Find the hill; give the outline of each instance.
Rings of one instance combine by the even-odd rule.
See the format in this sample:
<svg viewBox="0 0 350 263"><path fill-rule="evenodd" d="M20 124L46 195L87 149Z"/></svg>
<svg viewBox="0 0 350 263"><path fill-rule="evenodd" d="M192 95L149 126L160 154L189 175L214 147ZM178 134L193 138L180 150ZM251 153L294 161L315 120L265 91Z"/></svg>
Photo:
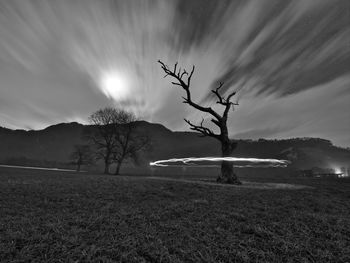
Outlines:
<svg viewBox="0 0 350 263"><path fill-rule="evenodd" d="M35 131L15 130L0 127L0 163L5 164L30 165L55 165L59 166L69 162L69 157L75 144L83 143L82 136L84 129L92 129L94 126L87 126L74 122L72 123L63 123L51 126L44 129ZM334 146L330 141L318 138L292 138L294 139L274 140L267 140L263 139L255 140L239 140L235 156L242 157L275 158L287 159L292 161L292 167L300 169L306 169L316 166L321 167L350 166L350 150ZM144 121L138 121L137 126L140 132L147 133L151 137L153 146L151 151L145 155L145 161L151 161L179 157L187 157L194 156L198 157L209 156L216 156L220 155L220 146L217 141L211 138L205 138L199 137L197 133L191 132L174 132L159 124L155 124Z"/></svg>

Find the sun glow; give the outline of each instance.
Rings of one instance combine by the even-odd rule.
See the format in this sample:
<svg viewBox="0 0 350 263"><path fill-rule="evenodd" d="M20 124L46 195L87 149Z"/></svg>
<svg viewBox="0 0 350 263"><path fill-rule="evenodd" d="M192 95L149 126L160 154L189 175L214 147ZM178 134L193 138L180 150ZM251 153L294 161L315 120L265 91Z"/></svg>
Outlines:
<svg viewBox="0 0 350 263"><path fill-rule="evenodd" d="M121 73L117 71L108 71L110 72L105 72L101 74L100 79L100 86L102 91L107 97L116 100L114 101L118 101L125 100L130 94L130 90L128 86L128 82L125 76Z"/></svg>

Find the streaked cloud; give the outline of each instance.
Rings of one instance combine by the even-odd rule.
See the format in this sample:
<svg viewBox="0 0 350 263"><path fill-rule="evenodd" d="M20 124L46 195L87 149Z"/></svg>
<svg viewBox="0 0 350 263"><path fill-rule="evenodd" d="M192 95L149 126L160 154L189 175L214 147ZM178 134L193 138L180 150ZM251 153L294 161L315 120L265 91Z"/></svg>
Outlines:
<svg viewBox="0 0 350 263"><path fill-rule="evenodd" d="M337 128L333 126L333 119L349 117L344 112L350 91L347 85L350 68L350 45L349 2L345 0L295 0L291 1L269 0L180 0L176 1L144 0L115 1L111 0L63 0L57 1L25 0L0 0L0 120L3 126L36 128L66 120L85 120L90 113L98 108L110 105L125 107L152 121L161 122L174 129L185 129L183 118L200 116L181 103L181 91L171 87L168 79L164 79L156 62L158 58L171 65L177 61L185 67L197 65L192 88L195 97L207 104L211 104L210 89L220 81L225 81L225 90L239 90L238 98L241 105L232 116L233 133L251 137L318 136L330 138L340 144L350 145L350 137L343 131L350 128L346 121ZM115 72L127 80L130 96L112 96L101 87L101 78L108 72ZM324 100L328 97L332 101L340 100L328 110L317 108L316 100ZM275 116L274 112L280 112L282 116ZM303 121L298 121L302 112ZM323 111L322 117L316 117Z"/></svg>

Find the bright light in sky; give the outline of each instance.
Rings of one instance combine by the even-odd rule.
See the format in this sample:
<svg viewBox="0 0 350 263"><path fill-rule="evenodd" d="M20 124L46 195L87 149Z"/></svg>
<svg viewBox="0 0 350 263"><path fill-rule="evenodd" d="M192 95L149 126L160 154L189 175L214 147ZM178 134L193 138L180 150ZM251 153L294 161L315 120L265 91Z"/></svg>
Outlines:
<svg viewBox="0 0 350 263"><path fill-rule="evenodd" d="M200 120L204 115L182 103L183 91L173 87L168 78L165 78L156 60L160 59L173 68L175 62L189 71L192 65L196 66L191 88L195 100L207 106L216 104L209 89L216 88L219 82L225 83L225 92L240 90L237 95L240 104L235 113L230 114L229 126L230 136L253 139L268 138L320 137L332 140L336 145L350 147L350 111L346 110L350 102L349 1L337 0L308 1L304 0L279 1L275 0L221 1L178 0L174 1L154 0L133 1L89 0L60 1L0 0L0 125L12 128L38 129L60 122L75 119L86 119L87 114L107 105L118 106L134 112L145 120L160 123L173 130L189 129L183 119Z"/></svg>
<svg viewBox="0 0 350 263"><path fill-rule="evenodd" d="M123 76L121 72L115 71L111 71L109 72L105 72L101 74L100 79L100 83L101 89L106 96L113 99L117 101L120 101L125 99L129 96L130 92L127 81L125 76Z"/></svg>

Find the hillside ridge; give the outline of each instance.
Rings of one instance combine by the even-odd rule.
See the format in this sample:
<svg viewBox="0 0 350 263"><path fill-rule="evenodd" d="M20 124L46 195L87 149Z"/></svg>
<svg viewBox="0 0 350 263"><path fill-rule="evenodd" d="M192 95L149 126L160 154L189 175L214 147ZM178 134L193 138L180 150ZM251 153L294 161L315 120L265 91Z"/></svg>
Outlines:
<svg viewBox="0 0 350 263"><path fill-rule="evenodd" d="M84 143L82 136L84 130L93 128L93 125L85 125L75 122L68 123L60 123L52 125L40 130L12 130L4 127L0 127L0 162L4 164L20 164L29 160L47 161L67 163L74 146L74 145ZM293 138L289 139L279 139L238 140L238 146L233 156L242 157L273 158L286 159L292 161L292 165L299 168L310 168L314 166L325 167L337 165L344 165L349 166L350 162L350 150L335 146L329 140L318 138ZM147 160L152 160L193 156L201 157L210 156L220 156L220 146L216 139L199 137L198 133L187 131L172 131L163 125L158 123L152 123L145 121L136 121L137 126L140 131L146 133L151 137L153 146L151 151L145 154L144 158Z"/></svg>

